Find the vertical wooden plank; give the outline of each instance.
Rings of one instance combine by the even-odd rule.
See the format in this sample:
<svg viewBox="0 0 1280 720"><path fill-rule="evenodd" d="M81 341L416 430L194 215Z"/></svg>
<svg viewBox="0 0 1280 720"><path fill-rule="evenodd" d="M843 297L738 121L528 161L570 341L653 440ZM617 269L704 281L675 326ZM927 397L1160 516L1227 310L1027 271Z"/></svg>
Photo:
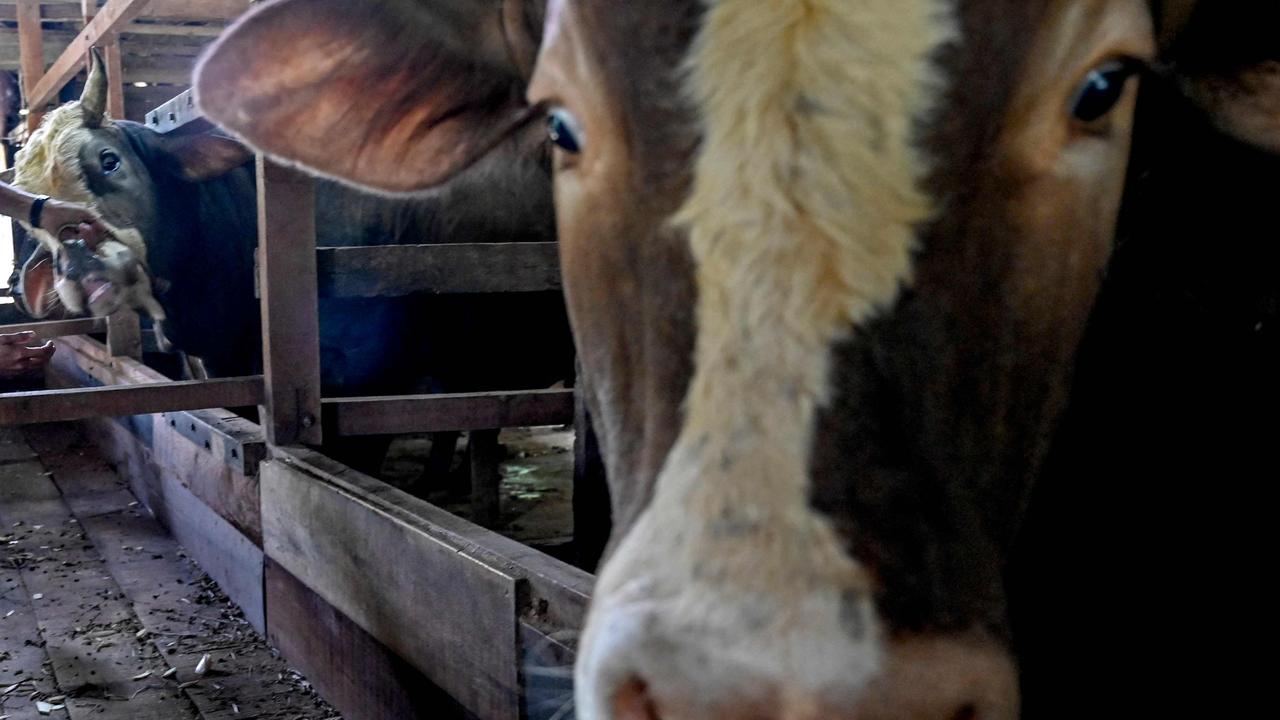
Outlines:
<svg viewBox="0 0 1280 720"><path fill-rule="evenodd" d="M257 161L260 283L266 403L262 417L268 442L278 445L321 443L319 339L314 210L314 183L310 178L258 156Z"/></svg>
<svg viewBox="0 0 1280 720"><path fill-rule="evenodd" d="M133 311L127 308L123 308L108 317L107 343L109 351L113 357L127 357L140 360L142 356L142 341L139 316Z"/></svg>
<svg viewBox="0 0 1280 720"><path fill-rule="evenodd" d="M484 527L493 527L497 522L500 512L500 492L501 475L499 465L499 457L498 430L479 430L470 432L468 442L470 461L471 483L471 521Z"/></svg>
<svg viewBox="0 0 1280 720"><path fill-rule="evenodd" d="M24 100L30 99L36 85L44 75L44 63L43 32L41 22L41 10L39 0L19 0L16 8L19 32L20 54L20 67L22 78L22 89ZM29 131L35 131L43 117L42 108L33 107L28 103L29 114L27 120Z"/></svg>
<svg viewBox="0 0 1280 720"><path fill-rule="evenodd" d="M125 109L125 99L123 85L123 70L121 49L118 35L113 34L108 38L104 38L102 42L108 77L108 96L107 113L109 117L116 119L122 119L126 118Z"/></svg>

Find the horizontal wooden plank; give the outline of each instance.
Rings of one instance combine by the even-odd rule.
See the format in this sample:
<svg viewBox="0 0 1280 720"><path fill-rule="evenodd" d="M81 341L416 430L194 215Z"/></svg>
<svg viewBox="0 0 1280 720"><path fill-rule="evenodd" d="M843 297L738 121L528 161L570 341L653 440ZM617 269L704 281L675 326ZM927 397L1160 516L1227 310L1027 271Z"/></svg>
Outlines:
<svg viewBox="0 0 1280 720"><path fill-rule="evenodd" d="M574 394L572 390L533 390L529 391L324 399L322 406L325 431L344 436L379 435L451 431L463 431L568 424L572 422L574 414Z"/></svg>
<svg viewBox="0 0 1280 720"><path fill-rule="evenodd" d="M325 699L336 707L346 720L372 720L428 718L432 720L463 720L470 717L449 697L404 660L396 655L280 566L268 559L264 568L267 611L267 639L291 665L303 673Z"/></svg>
<svg viewBox="0 0 1280 720"><path fill-rule="evenodd" d="M92 317L67 320L25 323L0 326L0 334L11 334L31 331L36 333L37 338L44 339L49 339L93 333L101 333L106 332L108 323L106 317Z"/></svg>
<svg viewBox="0 0 1280 720"><path fill-rule="evenodd" d="M250 406L261 402L263 395L262 378L256 377L159 383L144 385L37 391L0 395L0 425L17 425L158 413L171 411L223 407Z"/></svg>
<svg viewBox="0 0 1280 720"><path fill-rule="evenodd" d="M545 635L557 637L571 649L575 645L573 639L585 620L594 580L592 575L521 543L478 526L444 510L349 468L316 451L297 447L273 449L273 457L308 474L324 478L387 514L434 536L472 558L521 580L520 605L521 620Z"/></svg>
<svg viewBox="0 0 1280 720"><path fill-rule="evenodd" d="M477 293L556 291L561 286L557 243L468 243L463 244L407 245L346 247L323 247L317 249L318 290L321 297L377 297L400 296L416 293Z"/></svg>
<svg viewBox="0 0 1280 720"><path fill-rule="evenodd" d="M262 465L261 489L263 509L264 549L268 557L393 652L403 658L476 716L494 720L516 720L520 717L517 618L517 579L500 568L480 561L468 548L429 528L430 522L388 506L381 498L365 493L336 477L278 456Z"/></svg>

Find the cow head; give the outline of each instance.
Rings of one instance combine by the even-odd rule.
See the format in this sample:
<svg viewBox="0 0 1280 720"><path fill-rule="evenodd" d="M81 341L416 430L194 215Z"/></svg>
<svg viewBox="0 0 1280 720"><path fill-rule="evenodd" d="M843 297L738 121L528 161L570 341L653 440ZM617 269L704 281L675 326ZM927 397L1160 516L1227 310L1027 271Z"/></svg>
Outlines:
<svg viewBox="0 0 1280 720"><path fill-rule="evenodd" d="M339 0L275 0L250 13L205 57L196 81L206 113L267 152L390 191L432 187L508 136L526 134L532 110L547 118L556 150L556 202L566 294L609 472L617 529L600 577L576 670L579 715L586 718L1010 718L1019 712L1001 574L1029 487L1066 394L1073 356L1107 261L1126 171L1137 76L1154 57L1153 13L1143 0L657 0L653 2L392 0L364 3L359 16ZM546 15L525 105L513 91L525 78L528 19Z"/></svg>
<svg viewBox="0 0 1280 720"><path fill-rule="evenodd" d="M212 135L168 137L127 122L113 120L106 115L107 77L102 59L96 48L92 54L92 66L81 99L65 104L48 113L16 158L14 184L29 192L95 207L119 239L145 264L148 257L148 244L156 235L158 216L156 183L197 182L221 174L246 162L250 155L243 146L229 138ZM89 303L81 284L68 279L81 273L58 240L42 230L25 227L39 242L28 257L19 258L20 301L25 312L40 319L64 312L112 312L111 304ZM160 167L144 162L143 155L165 158Z"/></svg>

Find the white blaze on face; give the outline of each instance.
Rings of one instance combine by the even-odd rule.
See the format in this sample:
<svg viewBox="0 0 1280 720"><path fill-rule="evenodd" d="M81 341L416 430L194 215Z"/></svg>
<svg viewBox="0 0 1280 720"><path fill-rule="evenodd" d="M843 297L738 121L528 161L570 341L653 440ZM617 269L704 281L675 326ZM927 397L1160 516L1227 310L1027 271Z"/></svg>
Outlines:
<svg viewBox="0 0 1280 720"><path fill-rule="evenodd" d="M743 689L788 696L847 702L879 668L881 650L867 572L848 556L828 522L810 509L808 467L817 411L830 400L831 350L860 323L890 306L911 278L915 231L936 210L919 187L928 169L912 130L943 89L930 57L955 34L950 2L939 0L721 0L709 3L704 27L690 58L692 92L700 110L704 138L691 196L678 220L690 233L699 299L695 372L686 401L686 424L658 480L652 503L619 547L600 577L579 663L580 710L586 719L604 717L611 686L640 676L661 702L662 686L689 686L705 704L721 701Z"/></svg>

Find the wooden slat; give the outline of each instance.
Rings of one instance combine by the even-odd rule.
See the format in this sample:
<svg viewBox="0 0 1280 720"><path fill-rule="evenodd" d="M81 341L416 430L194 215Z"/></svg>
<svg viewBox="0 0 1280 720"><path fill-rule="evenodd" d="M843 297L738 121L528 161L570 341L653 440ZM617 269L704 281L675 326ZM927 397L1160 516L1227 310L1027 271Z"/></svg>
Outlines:
<svg viewBox="0 0 1280 720"><path fill-rule="evenodd" d="M262 380L258 377L163 383L148 385L26 392L0 395L0 426L78 420L96 417L114 417L208 408L253 405L262 399Z"/></svg>
<svg viewBox="0 0 1280 720"><path fill-rule="evenodd" d="M108 323L106 318L95 317L66 320L25 323L0 326L0 334L8 334L33 331L39 339L48 339L85 334L106 332Z"/></svg>
<svg viewBox="0 0 1280 720"><path fill-rule="evenodd" d="M267 611L267 640L295 667L304 674L322 696L339 710L346 720L377 720L423 718L435 720L462 720L468 716L456 703L407 662L397 656L283 568L268 559L264 568Z"/></svg>
<svg viewBox="0 0 1280 720"><path fill-rule="evenodd" d="M269 443L279 445L300 443L321 444L320 398L319 326L315 263L314 181L308 177L257 156L257 197L259 228L259 282L261 297L264 371L266 395L263 422Z"/></svg>
<svg viewBox="0 0 1280 720"><path fill-rule="evenodd" d="M567 424L573 420L573 392L566 390L535 390L529 391L324 399L323 406L325 425L328 431L344 436L401 434L427 432L460 431Z"/></svg>
<svg viewBox="0 0 1280 720"><path fill-rule="evenodd" d="M445 533L426 520L338 478L290 461L285 454L262 465L264 548L267 556L396 654L404 658L476 716L493 720L516 720L520 717L516 578L479 558L467 540Z"/></svg>
<svg viewBox="0 0 1280 720"><path fill-rule="evenodd" d="M43 108L52 100L66 83L79 72L89 49L105 37L113 35L142 13L150 0L110 0L63 52L27 95L27 106L33 111Z"/></svg>
<svg viewBox="0 0 1280 720"><path fill-rule="evenodd" d="M34 0L21 0L16 8L18 24L20 48L20 62L24 97L31 98L39 81L43 77L45 68L44 57L43 31L40 21L40 4ZM32 131L37 128L42 117L39 106L33 103L28 103L30 112L27 118L28 131Z"/></svg>
<svg viewBox="0 0 1280 720"><path fill-rule="evenodd" d="M561 286L557 243L475 243L469 244L372 246L317 248L318 291L322 297L376 297L401 296L413 293L490 293L558 290Z"/></svg>

